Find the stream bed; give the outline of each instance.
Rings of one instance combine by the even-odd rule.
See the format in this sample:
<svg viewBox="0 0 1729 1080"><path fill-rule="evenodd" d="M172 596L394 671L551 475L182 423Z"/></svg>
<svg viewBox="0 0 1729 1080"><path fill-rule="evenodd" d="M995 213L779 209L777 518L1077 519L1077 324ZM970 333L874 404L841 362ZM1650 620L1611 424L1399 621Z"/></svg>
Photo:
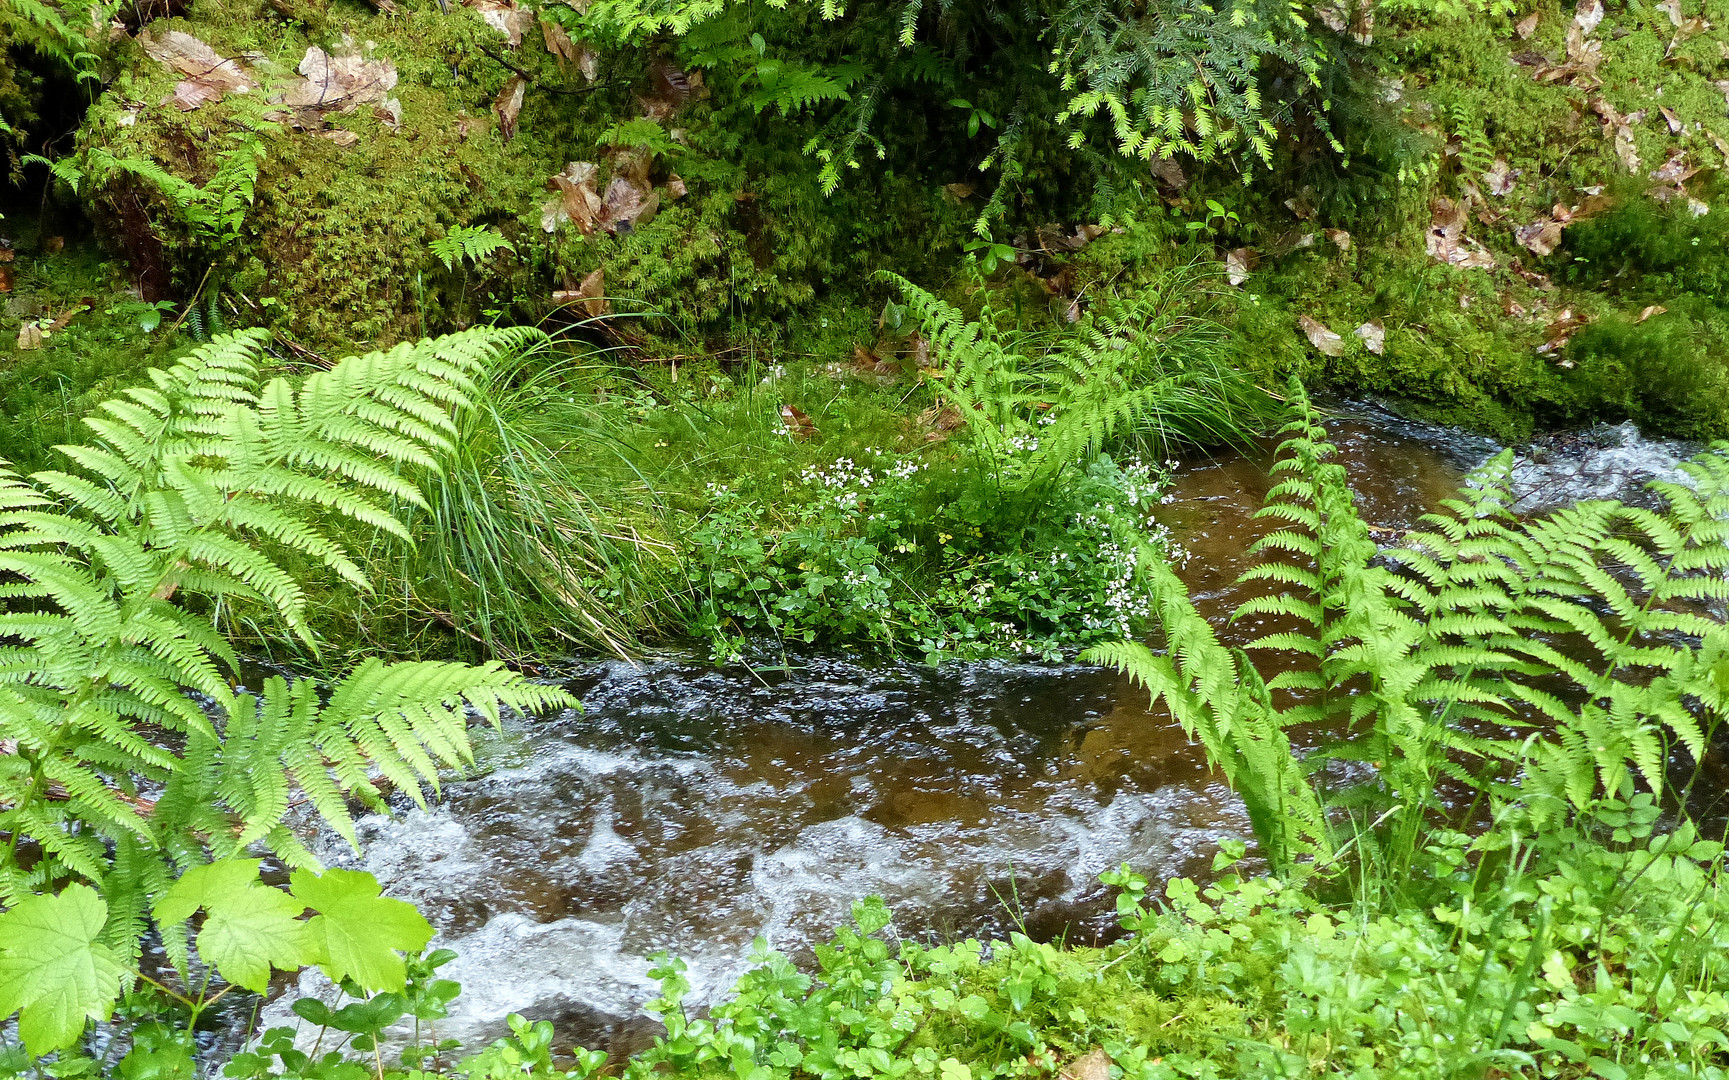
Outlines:
<svg viewBox="0 0 1729 1080"><path fill-rule="evenodd" d="M317 848L329 862L373 871L390 894L417 902L459 957L444 972L465 988L439 1033L475 1046L504 1033L509 1012L555 1021L564 1040L623 1054L645 1043L657 1027L640 1009L656 992L648 957L664 949L686 959L698 1001L716 996L744 969L754 938L803 959L862 895L882 895L896 914L894 934L942 939L1025 929L1035 937L1093 941L1113 927L1098 874L1125 861L1153 878L1206 872L1219 839L1249 834L1240 805L1169 716L1148 711L1146 694L1115 674L1082 665L869 663L803 655L774 670L716 669L696 659L577 664L567 674L585 709L482 738L479 775L449 785L436 807L363 819L359 855L327 836ZM1453 491L1465 473L1499 448L1485 440L1352 408L1330 423L1368 521L1387 542ZM1270 447L1183 464L1162 518L1191 555L1183 571L1203 612L1223 618L1246 596L1232 585L1264 525L1252 517L1266 489ZM1520 459L1521 510L1626 492L1652 476L1669 475L1688 447L1644 440L1629 425L1548 441ZM282 999L266 1009L265 1023L293 1023ZM307 974L298 991L317 994L322 977Z"/></svg>

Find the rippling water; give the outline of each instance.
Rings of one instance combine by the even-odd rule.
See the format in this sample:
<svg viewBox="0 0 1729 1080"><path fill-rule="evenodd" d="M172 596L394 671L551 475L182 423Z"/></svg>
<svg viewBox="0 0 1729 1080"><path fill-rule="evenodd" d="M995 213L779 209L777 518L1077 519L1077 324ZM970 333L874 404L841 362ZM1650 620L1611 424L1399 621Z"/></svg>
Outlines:
<svg viewBox="0 0 1729 1080"><path fill-rule="evenodd" d="M333 863L371 869L390 893L419 903L460 958L446 971L466 988L442 1034L476 1044L501 1034L509 1011L556 1020L562 1038L624 1052L649 1033L639 1006L654 994L647 957L666 949L689 960L698 997L718 993L740 970L755 936L800 957L864 895L881 894L897 914L897 933L941 938L1024 927L1037 936L1090 940L1111 931L1096 874L1125 861L1155 878L1204 871L1219 838L1248 835L1242 809L1169 717L1147 711L1145 694L1112 674L1083 666L870 664L815 656L782 671L716 670L694 662L583 665L569 673L585 711L537 723L518 722L481 743L482 774L451 784L437 807L364 819L358 857L326 837L321 851ZM1453 490L1462 475L1498 448L1486 441L1361 409L1331 423L1368 520L1388 541ZM1203 611L1224 617L1245 597L1231 582L1247 566L1246 549L1268 527L1252 518L1266 489L1270 447L1183 466L1165 519L1192 556L1183 571ZM1669 469L1686 447L1642 441L1631 429L1613 429L1541 449L1519 469L1520 496L1527 507L1607 494ZM1239 640L1258 631L1250 622L1228 632ZM266 1020L288 1018L279 1001Z"/></svg>

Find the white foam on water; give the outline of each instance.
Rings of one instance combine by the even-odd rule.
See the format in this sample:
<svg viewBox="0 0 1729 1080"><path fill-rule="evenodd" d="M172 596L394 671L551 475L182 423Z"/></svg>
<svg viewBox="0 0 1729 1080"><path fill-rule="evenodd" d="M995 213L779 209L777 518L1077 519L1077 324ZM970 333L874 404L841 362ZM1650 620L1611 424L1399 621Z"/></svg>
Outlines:
<svg viewBox="0 0 1729 1080"><path fill-rule="evenodd" d="M1646 438L1631 421L1615 426L1603 426L1584 432L1542 440L1518 454L1513 471L1515 509L1522 513L1547 509L1587 500L1636 498L1641 487L1655 479L1686 483L1687 477L1677 466L1697 452L1698 446L1683 441Z"/></svg>

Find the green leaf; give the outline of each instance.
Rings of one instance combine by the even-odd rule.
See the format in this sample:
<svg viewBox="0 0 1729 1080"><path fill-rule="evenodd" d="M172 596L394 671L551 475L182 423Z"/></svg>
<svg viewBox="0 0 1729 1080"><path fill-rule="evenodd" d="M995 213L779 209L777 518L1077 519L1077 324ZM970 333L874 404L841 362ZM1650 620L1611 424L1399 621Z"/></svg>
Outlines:
<svg viewBox="0 0 1729 1080"><path fill-rule="evenodd" d="M106 1019L119 992L123 968L107 947L96 942L108 916L106 904L89 885L71 885L58 895L33 896L0 916L0 1018L19 1011L19 1034L31 1054L40 1055L71 1046L82 1033L86 1019Z"/></svg>
<svg viewBox="0 0 1729 1080"><path fill-rule="evenodd" d="M381 897L378 881L370 873L333 869L320 876L303 870L291 875L291 892L318 913L307 925L310 949L333 982L350 978L370 992L404 989L407 969L398 951L417 952L432 938L432 927L410 903Z"/></svg>
<svg viewBox="0 0 1729 1080"><path fill-rule="evenodd" d="M190 870L170 888L156 907L158 920L166 930L188 918L201 906L209 913L196 939L200 955L231 983L261 993L267 989L270 969L295 970L312 960L307 925L298 919L307 905L279 890L262 885L256 877L260 860L225 860Z"/></svg>

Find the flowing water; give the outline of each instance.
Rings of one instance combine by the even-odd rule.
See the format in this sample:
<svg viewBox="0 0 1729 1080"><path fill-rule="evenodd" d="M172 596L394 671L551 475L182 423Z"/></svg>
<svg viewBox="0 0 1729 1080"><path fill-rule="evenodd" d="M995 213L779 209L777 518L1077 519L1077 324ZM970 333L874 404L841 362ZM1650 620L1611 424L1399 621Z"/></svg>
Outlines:
<svg viewBox="0 0 1729 1080"><path fill-rule="evenodd" d="M699 999L720 992L742 969L756 936L799 958L865 894L885 897L900 935L945 938L1025 928L1035 936L1092 940L1111 931L1098 873L1126 861L1151 877L1205 872L1219 839L1249 834L1242 808L1168 716L1148 711L1145 694L1114 674L1079 665L973 664L938 668L804 656L778 671L715 670L698 662L595 663L569 673L585 709L550 721L514 723L481 745L482 775L450 785L437 807L363 820L359 856L325 840L328 860L373 871L391 894L417 902L460 956L445 972L465 987L440 1034L475 1045L502 1033L508 1012L555 1020L562 1038L619 1052L641 1044L654 1027L639 1009L655 992L648 957L663 949L687 959ZM1360 409L1330 424L1370 524L1388 541L1453 490L1464 473L1497 449L1486 441ZM1164 518L1192 556L1183 571L1203 612L1223 617L1245 597L1232 585L1265 525L1252 518L1269 484L1265 449L1184 464ZM1618 492L1647 477L1668 474L1685 448L1643 440L1628 426L1537 448L1519 466L1524 508ZM265 1020L292 1022L280 1000Z"/></svg>

